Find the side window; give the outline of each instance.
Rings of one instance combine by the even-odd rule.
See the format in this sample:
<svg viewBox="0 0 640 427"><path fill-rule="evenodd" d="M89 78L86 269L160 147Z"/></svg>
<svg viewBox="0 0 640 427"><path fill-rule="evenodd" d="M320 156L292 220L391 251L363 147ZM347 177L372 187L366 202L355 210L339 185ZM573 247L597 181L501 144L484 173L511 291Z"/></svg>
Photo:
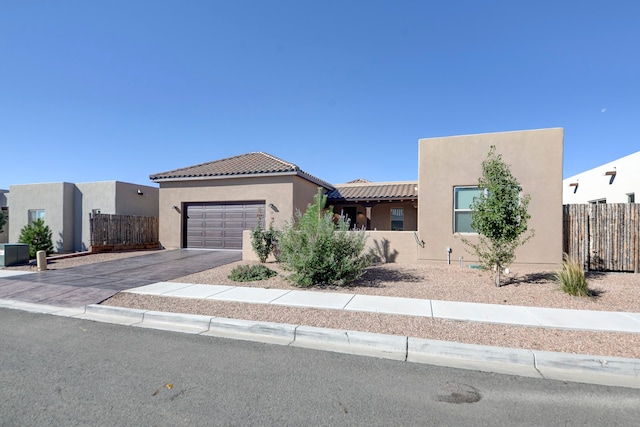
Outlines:
<svg viewBox="0 0 640 427"><path fill-rule="evenodd" d="M477 232L471 227L471 208L474 198L482 196L482 190L477 187L454 187L454 201L453 224L453 229L454 233L473 233Z"/></svg>
<svg viewBox="0 0 640 427"><path fill-rule="evenodd" d="M403 231L404 227L404 208L391 208L391 231Z"/></svg>
<svg viewBox="0 0 640 427"><path fill-rule="evenodd" d="M44 220L45 216L45 210L43 209L31 209L29 210L28 211L28 222L29 226L31 224L38 219L40 219Z"/></svg>

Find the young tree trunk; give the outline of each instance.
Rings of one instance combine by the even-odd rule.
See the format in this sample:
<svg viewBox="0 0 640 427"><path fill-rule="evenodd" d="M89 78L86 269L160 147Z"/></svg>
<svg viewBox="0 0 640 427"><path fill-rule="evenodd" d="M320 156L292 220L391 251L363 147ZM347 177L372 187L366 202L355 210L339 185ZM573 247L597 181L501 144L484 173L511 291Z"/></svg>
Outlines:
<svg viewBox="0 0 640 427"><path fill-rule="evenodd" d="M496 286L499 287L501 286L500 279L500 275L501 267L498 263L496 266L495 283Z"/></svg>

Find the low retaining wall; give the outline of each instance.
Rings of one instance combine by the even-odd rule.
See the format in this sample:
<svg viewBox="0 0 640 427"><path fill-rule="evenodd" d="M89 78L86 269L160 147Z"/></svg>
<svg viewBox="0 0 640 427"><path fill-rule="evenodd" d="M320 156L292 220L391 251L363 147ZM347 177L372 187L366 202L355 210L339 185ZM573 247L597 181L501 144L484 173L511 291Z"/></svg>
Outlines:
<svg viewBox="0 0 640 427"><path fill-rule="evenodd" d="M141 250L151 250L160 249L160 242L149 242L151 243L129 244L100 245L94 245L90 246L89 252L93 253L112 252L122 251Z"/></svg>

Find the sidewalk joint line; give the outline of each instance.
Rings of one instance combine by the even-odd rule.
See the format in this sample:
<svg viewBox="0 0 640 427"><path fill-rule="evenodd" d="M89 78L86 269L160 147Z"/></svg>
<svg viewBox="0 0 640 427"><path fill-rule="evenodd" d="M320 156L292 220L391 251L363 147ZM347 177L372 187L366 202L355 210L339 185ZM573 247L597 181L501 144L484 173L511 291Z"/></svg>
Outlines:
<svg viewBox="0 0 640 427"><path fill-rule="evenodd" d="M350 299L346 302L342 308L342 310L346 309L346 308L350 303L356 296L356 294L353 294Z"/></svg>

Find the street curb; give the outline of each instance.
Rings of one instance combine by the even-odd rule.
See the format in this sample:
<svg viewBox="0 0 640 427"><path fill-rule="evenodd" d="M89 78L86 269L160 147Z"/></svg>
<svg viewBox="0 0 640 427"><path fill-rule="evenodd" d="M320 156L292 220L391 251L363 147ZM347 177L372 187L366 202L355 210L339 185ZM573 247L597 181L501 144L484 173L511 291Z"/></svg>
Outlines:
<svg viewBox="0 0 640 427"><path fill-rule="evenodd" d="M346 331L306 326L297 326L296 331L295 340L289 345L303 348L337 352L365 356L370 356L402 361L406 361L407 343L407 337L388 335L356 331Z"/></svg>
<svg viewBox="0 0 640 427"><path fill-rule="evenodd" d="M211 317L210 316L194 315L175 313L152 311L145 311L143 314L143 321L132 326L154 329L158 329L179 332L198 334L208 331Z"/></svg>
<svg viewBox="0 0 640 427"><path fill-rule="evenodd" d="M261 342L271 344L288 345L294 342L297 325L261 322L237 319L221 318L211 318L208 331L202 333L202 335Z"/></svg>
<svg viewBox="0 0 640 427"><path fill-rule="evenodd" d="M76 315L84 313L86 307L79 307L71 308L41 304L10 300L0 299L0 307L1 307L36 313L56 315L66 317L72 317Z"/></svg>
<svg viewBox="0 0 640 427"><path fill-rule="evenodd" d="M640 389L640 360L638 359L570 354L541 351L534 351L536 367L545 378L557 380L633 388Z"/></svg>
<svg viewBox="0 0 640 427"><path fill-rule="evenodd" d="M131 326L284 345L324 351L328 351L449 367L537 378L640 389L640 359L585 355L487 346L364 332L331 329L306 326L213 317L95 305L72 309L4 300L0 300L0 307Z"/></svg>
<svg viewBox="0 0 640 427"><path fill-rule="evenodd" d="M135 309L128 309L119 307L103 306L95 304L93 305L87 305L85 308L85 313L76 317L81 319L101 321L101 322L125 325L134 325L143 321L145 310Z"/></svg>
<svg viewBox="0 0 640 427"><path fill-rule="evenodd" d="M544 378L535 366L535 360L532 350L518 349L451 342L408 337L407 361L412 362L467 369L504 374L538 378Z"/></svg>

